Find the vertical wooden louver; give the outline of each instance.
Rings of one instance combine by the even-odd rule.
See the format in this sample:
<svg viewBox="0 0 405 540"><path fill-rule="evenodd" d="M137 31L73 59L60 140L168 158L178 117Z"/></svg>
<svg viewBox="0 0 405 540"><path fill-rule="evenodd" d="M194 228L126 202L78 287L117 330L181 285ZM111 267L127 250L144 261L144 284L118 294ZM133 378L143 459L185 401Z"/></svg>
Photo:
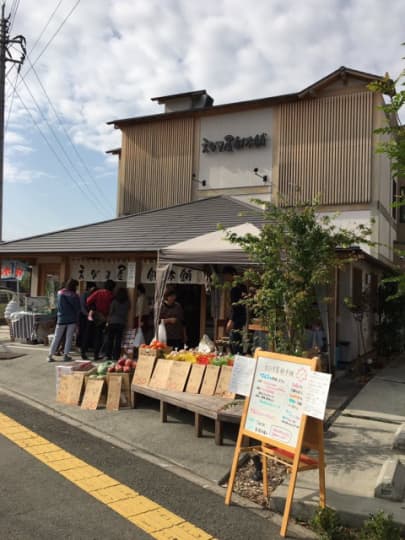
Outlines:
<svg viewBox="0 0 405 540"><path fill-rule="evenodd" d="M128 127L123 129L122 164L120 175L118 201L118 210L120 215L127 213L134 213L152 209L162 208L191 201L192 186L193 144L194 122L192 118L186 118L167 121L157 121Z"/></svg>
<svg viewBox="0 0 405 540"><path fill-rule="evenodd" d="M280 145L279 192L285 204L295 204L312 200L318 198L320 204L327 205L367 203L371 201L371 171L372 149L372 95L369 91L314 99L306 99L296 103L280 105Z"/></svg>

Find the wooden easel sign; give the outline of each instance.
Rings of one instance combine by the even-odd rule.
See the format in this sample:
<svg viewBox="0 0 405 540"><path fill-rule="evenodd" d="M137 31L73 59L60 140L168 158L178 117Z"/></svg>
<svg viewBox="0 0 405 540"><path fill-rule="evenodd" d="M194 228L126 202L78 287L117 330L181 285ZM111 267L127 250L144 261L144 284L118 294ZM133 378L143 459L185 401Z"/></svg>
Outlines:
<svg viewBox="0 0 405 540"><path fill-rule="evenodd" d="M317 358L309 359L262 351L256 351L256 368L254 372L250 395L246 398L234 455L225 501L226 504L230 504L239 458L241 452L251 452L262 456L263 472L263 494L268 497L267 460L271 459L283 463L290 474L290 480L280 534L286 535L298 471L313 469L319 469L320 495L320 506L325 507L325 482L323 436L323 420L306 417L305 410L305 400L312 377L317 365ZM318 451L317 460L302 453L303 447ZM244 437L255 439L259 444L242 448Z"/></svg>

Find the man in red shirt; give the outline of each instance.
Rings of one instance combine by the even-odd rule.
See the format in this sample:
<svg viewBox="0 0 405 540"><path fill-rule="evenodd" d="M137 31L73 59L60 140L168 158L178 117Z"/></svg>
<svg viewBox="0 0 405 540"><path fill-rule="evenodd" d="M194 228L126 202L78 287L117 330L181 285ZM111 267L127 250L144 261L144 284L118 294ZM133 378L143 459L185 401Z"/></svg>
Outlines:
<svg viewBox="0 0 405 540"><path fill-rule="evenodd" d="M88 309L94 311L93 320L94 318L94 360L96 361L100 359L99 354L102 346L105 327L110 308L111 303L113 299L113 291L115 287L115 282L111 280L107 280L104 285L104 287L95 291L87 298L86 302Z"/></svg>

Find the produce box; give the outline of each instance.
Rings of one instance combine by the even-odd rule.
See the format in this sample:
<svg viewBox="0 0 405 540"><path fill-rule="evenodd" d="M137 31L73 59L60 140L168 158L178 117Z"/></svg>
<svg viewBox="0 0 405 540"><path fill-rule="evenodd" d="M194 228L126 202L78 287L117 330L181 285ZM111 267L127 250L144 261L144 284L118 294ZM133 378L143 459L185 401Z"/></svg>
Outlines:
<svg viewBox="0 0 405 540"><path fill-rule="evenodd" d="M63 375L65 375L78 372L83 374L85 382L86 382L88 376L96 372L96 366L95 366L87 361L75 361L73 362L67 363L60 365L55 366L56 372L56 393L58 392L60 377ZM81 368L86 364L91 364L90 368L85 370Z"/></svg>

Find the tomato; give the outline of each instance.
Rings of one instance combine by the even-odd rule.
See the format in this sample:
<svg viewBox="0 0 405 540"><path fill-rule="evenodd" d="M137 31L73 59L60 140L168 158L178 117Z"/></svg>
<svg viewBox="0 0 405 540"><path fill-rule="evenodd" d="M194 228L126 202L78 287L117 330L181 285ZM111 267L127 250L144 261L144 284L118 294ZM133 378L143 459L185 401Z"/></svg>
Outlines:
<svg viewBox="0 0 405 540"><path fill-rule="evenodd" d="M115 372L115 365L111 366L108 368L108 372Z"/></svg>
<svg viewBox="0 0 405 540"><path fill-rule="evenodd" d="M115 368L115 372L123 372L123 367L121 365L117 364Z"/></svg>
<svg viewBox="0 0 405 540"><path fill-rule="evenodd" d="M132 360L130 359L126 359L125 364L126 367L128 367L132 368Z"/></svg>
<svg viewBox="0 0 405 540"><path fill-rule="evenodd" d="M126 373L130 373L131 371L131 367L127 366L124 366L123 368L123 372Z"/></svg>
<svg viewBox="0 0 405 540"><path fill-rule="evenodd" d="M124 367L122 366L126 365L126 358L120 358L118 361L118 365Z"/></svg>

